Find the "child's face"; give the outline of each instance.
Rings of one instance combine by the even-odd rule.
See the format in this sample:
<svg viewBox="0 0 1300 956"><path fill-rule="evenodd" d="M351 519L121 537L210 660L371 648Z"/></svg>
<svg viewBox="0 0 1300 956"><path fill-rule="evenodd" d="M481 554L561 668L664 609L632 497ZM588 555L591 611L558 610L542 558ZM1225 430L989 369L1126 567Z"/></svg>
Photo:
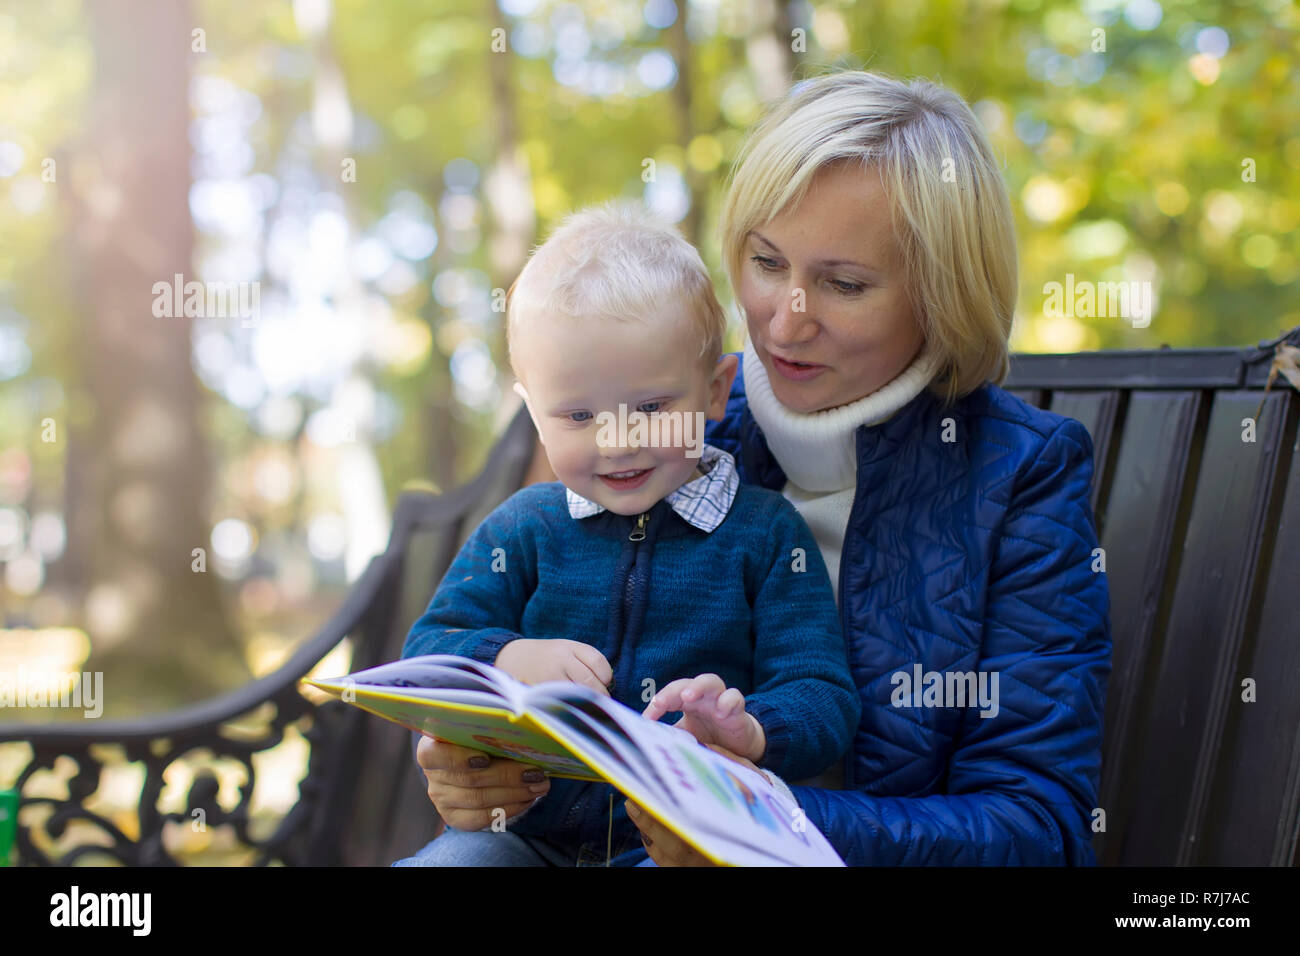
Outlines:
<svg viewBox="0 0 1300 956"><path fill-rule="evenodd" d="M530 317L514 336L514 357L526 401L555 475L567 488L617 514L638 515L695 476L703 439L698 412L715 421L722 417L737 362L731 355L707 370L699 358L699 337L691 321L675 305L642 321L541 316ZM619 404L626 406L625 420L638 410L648 419L652 412L677 415L681 428L671 431L675 445L654 448L654 437L639 447L630 428L618 429ZM670 432L662 428L649 431L663 440Z"/></svg>

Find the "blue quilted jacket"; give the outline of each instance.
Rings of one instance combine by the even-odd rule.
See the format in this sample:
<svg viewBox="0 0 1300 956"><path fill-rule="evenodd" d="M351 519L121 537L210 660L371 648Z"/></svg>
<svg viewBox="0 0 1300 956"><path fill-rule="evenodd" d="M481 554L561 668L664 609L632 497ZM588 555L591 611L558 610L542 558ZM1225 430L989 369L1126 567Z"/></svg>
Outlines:
<svg viewBox="0 0 1300 956"><path fill-rule="evenodd" d="M1104 572L1093 572L1097 540L1089 498L1093 450L1089 434L1079 422L1032 407L997 386L985 385L946 409L927 389L884 423L857 429L858 482L842 553L839 588L841 619L862 704L862 719L844 763L845 790L792 787L805 812L850 865L1091 865L1096 861L1089 841L1100 772L1104 699L1111 654L1108 589ZM707 440L735 455L743 480L779 490L786 482L747 406L742 375L738 373L723 422L710 423ZM944 706L957 699L928 693L955 672L984 673L998 692L998 707Z"/></svg>

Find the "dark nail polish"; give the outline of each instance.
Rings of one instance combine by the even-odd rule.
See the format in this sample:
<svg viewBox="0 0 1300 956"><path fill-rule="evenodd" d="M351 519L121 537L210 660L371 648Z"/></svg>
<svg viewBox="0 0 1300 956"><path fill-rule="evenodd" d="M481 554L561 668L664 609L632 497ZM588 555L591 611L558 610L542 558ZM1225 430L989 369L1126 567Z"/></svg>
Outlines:
<svg viewBox="0 0 1300 956"><path fill-rule="evenodd" d="M547 780L544 772L538 769L532 769L525 771L522 775L523 781L527 783L538 783Z"/></svg>
<svg viewBox="0 0 1300 956"><path fill-rule="evenodd" d="M490 757L483 755L476 755L468 759L468 766L474 769L482 769L490 766Z"/></svg>

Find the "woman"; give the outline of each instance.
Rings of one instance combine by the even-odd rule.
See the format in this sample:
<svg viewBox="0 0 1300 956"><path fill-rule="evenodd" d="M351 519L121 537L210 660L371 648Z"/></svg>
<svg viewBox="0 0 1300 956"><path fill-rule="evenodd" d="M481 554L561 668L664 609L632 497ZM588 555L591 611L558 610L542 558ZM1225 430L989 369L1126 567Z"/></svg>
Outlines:
<svg viewBox="0 0 1300 956"><path fill-rule="evenodd" d="M1089 500L1093 446L1081 424L1026 405L995 385L1005 378L1018 270L1008 193L985 137L967 104L950 91L924 81L906 85L875 74L844 71L804 82L759 121L733 169L721 222L725 263L748 326L749 339L725 420L712 427L707 440L735 454L743 480L782 490L811 525L832 576L864 714L839 779L790 788L800 807L850 865L931 864L1092 864L1090 837L1100 766L1101 725L1110 656L1107 584L1093 569L1097 542ZM433 802L449 826L476 831L491 823L492 807L522 813L546 788L526 767L425 738L417 749ZM707 862L647 815L630 807L651 858L661 866Z"/></svg>

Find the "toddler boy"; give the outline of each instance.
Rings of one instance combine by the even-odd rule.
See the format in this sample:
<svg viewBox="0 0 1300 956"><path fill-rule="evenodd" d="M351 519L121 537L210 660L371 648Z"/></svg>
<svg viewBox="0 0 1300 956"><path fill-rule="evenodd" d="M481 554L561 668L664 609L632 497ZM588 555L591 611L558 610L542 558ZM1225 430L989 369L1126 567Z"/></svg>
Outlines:
<svg viewBox="0 0 1300 956"><path fill-rule="evenodd" d="M574 213L532 255L507 297L507 331L512 370L558 481L525 487L492 512L466 541L428 607L407 636L402 655L457 654L490 663L527 683L564 679L586 684L653 718L680 711L680 724L703 742L718 744L785 778L802 779L840 759L858 723L860 707L825 566L812 534L792 505L777 492L741 483L732 456L703 442L704 419L721 419L736 370L735 355L720 359L725 318L696 249L637 205L615 202ZM549 791L503 833L447 831L432 844L434 863L521 861L544 864L629 863L644 859L639 832L627 818L622 799L609 785L555 778Z"/></svg>

